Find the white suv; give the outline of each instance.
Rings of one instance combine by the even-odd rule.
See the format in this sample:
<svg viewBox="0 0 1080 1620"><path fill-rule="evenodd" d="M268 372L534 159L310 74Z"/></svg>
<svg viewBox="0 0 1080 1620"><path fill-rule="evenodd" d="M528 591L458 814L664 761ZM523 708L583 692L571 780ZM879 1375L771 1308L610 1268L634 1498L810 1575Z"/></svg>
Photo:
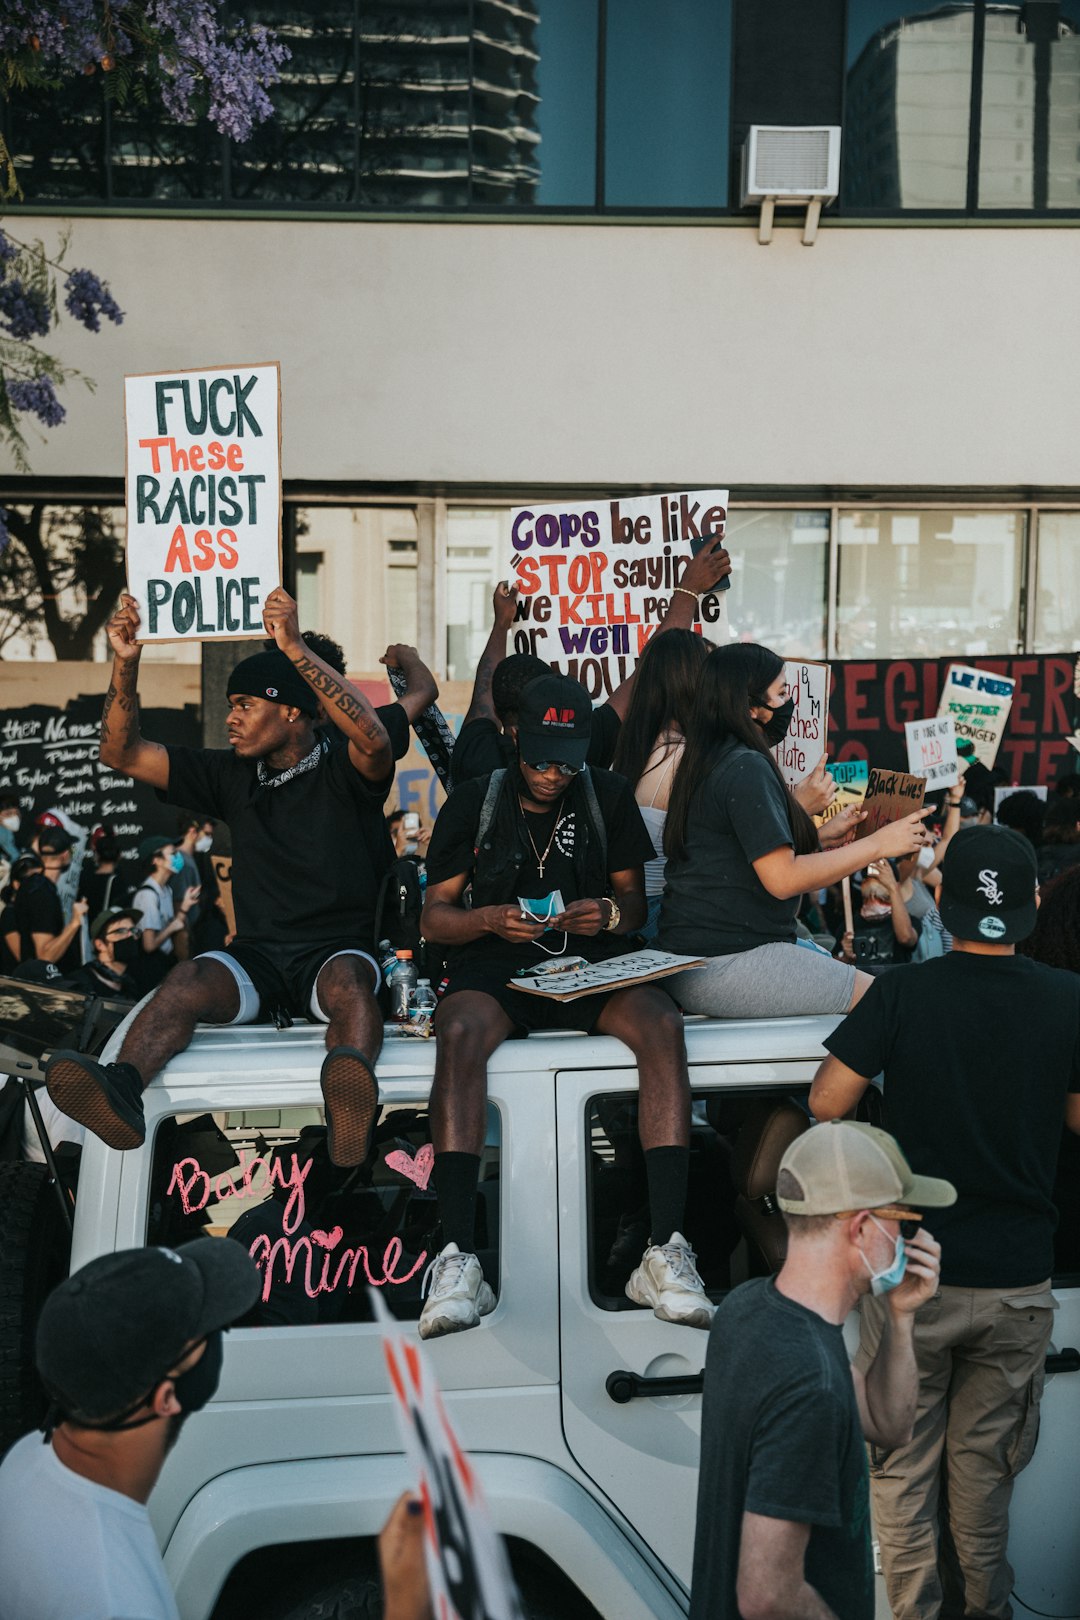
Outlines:
<svg viewBox="0 0 1080 1620"><path fill-rule="evenodd" d="M372 1278L399 1319L416 1320L424 1271L439 1242L431 1172L427 1109L434 1045L390 1034L378 1065L383 1107L372 1156L360 1172L333 1172L325 1155L318 1079L321 1030L204 1029L146 1093L147 1141L124 1155L88 1138L77 1178L70 1266L115 1248L191 1239L242 1240L264 1268L264 1294L253 1323L230 1332L218 1396L188 1423L152 1497L151 1510L184 1620L295 1620L376 1614L372 1540L408 1479L365 1285ZM460 1436L475 1460L533 1620L673 1620L686 1614L692 1562L705 1331L664 1324L624 1299L623 1282L643 1249L647 1197L636 1124L636 1068L619 1042L564 1033L505 1043L490 1063L489 1120L479 1199L478 1248L498 1306L477 1328L424 1346ZM801 1105L833 1020L686 1023L695 1104L688 1233L713 1298L774 1259L782 1218L771 1208L770 1181L782 1143L808 1124ZM1018 1616L1080 1616L1080 1494L1075 1490L1080 1408L1080 1344L1080 1268L1056 1283L1060 1301L1036 1457L1016 1488L1011 1546ZM58 1219L43 1166L3 1166L0 1199L35 1194L44 1224ZM1075 1225L1062 1242L1062 1263L1077 1266ZM24 1286L40 1286L48 1267L24 1265ZM25 1359L31 1310L28 1302L20 1340ZM0 1206L0 1234L19 1232Z"/></svg>

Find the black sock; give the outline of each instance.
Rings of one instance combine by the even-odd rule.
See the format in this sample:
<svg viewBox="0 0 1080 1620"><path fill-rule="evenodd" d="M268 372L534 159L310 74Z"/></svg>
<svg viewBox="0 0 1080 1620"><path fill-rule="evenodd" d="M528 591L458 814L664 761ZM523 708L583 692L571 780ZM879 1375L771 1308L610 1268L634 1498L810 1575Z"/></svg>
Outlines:
<svg viewBox="0 0 1080 1620"><path fill-rule="evenodd" d="M654 1244L666 1244L673 1233L683 1229L688 1182L689 1160L689 1147L665 1146L645 1151L649 1198L651 1239Z"/></svg>
<svg viewBox="0 0 1080 1620"><path fill-rule="evenodd" d="M434 1155L434 1178L445 1245L454 1242L462 1252L475 1253L475 1216L480 1160L480 1155L458 1152L445 1152Z"/></svg>

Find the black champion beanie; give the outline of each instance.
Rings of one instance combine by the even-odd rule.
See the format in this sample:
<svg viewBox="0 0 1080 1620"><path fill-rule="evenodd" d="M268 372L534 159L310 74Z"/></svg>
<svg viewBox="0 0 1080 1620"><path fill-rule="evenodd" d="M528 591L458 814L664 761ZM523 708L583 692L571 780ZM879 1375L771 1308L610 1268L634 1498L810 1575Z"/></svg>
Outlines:
<svg viewBox="0 0 1080 1620"><path fill-rule="evenodd" d="M241 661L230 674L227 686L227 696L244 695L257 697L288 707L296 707L312 717L320 713L318 698L296 670L290 659L277 648L257 653Z"/></svg>

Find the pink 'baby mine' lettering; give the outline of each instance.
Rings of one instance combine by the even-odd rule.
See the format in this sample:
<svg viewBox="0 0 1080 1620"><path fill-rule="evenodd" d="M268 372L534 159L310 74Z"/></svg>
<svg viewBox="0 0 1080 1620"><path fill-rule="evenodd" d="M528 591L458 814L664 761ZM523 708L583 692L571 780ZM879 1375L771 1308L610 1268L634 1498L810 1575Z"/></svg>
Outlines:
<svg viewBox="0 0 1080 1620"><path fill-rule="evenodd" d="M423 1266L428 1256L425 1250L406 1274L396 1274L404 1247L396 1235L386 1245L380 1270L372 1271L367 1245L338 1248L345 1233L339 1224L328 1231L318 1229L293 1237L305 1216L304 1184L311 1166L309 1160L301 1164L293 1152L287 1172L282 1159L270 1160L240 1150L240 1177L234 1181L228 1172L213 1177L191 1156L175 1163L166 1194L179 1193L184 1214L198 1213L210 1202L266 1195L275 1185L288 1192L282 1219L284 1235L272 1240L268 1234L258 1234L248 1250L263 1275L262 1300L269 1301L278 1262L288 1282L301 1264L305 1291L311 1298L334 1291L343 1280L350 1290L362 1265L365 1281L376 1287L406 1284Z"/></svg>

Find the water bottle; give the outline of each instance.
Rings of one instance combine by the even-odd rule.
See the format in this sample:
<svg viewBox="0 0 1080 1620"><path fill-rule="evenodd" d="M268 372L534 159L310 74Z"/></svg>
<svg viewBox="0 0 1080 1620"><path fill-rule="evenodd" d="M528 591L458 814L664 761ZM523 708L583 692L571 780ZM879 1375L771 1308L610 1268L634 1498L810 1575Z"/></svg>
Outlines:
<svg viewBox="0 0 1080 1620"><path fill-rule="evenodd" d="M428 978L420 978L410 996L409 1007L410 1020L414 1022L429 1021L437 1008L437 999Z"/></svg>
<svg viewBox="0 0 1080 1620"><path fill-rule="evenodd" d="M409 1020L410 997L417 987L417 971L410 950L398 950L396 954L396 964L389 975L390 1015L392 1021L406 1024Z"/></svg>
<svg viewBox="0 0 1080 1620"><path fill-rule="evenodd" d="M390 976L397 964L397 953L387 938L378 942L378 957L383 981L388 984Z"/></svg>

